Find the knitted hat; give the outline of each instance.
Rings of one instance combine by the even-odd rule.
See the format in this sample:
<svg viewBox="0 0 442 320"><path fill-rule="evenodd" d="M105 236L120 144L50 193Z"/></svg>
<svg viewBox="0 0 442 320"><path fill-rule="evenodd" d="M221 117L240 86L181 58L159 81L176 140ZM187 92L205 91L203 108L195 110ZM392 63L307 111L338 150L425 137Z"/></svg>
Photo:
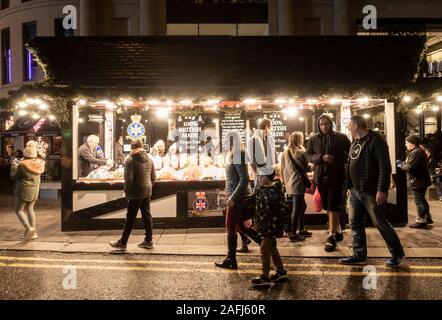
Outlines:
<svg viewBox="0 0 442 320"><path fill-rule="evenodd" d="M37 143L34 141L32 140L28 142L26 147L23 151L23 153L24 157L29 158L37 158Z"/></svg>
<svg viewBox="0 0 442 320"><path fill-rule="evenodd" d="M406 140L408 142L415 145L420 145L421 141L419 137L416 135L411 135L407 137Z"/></svg>

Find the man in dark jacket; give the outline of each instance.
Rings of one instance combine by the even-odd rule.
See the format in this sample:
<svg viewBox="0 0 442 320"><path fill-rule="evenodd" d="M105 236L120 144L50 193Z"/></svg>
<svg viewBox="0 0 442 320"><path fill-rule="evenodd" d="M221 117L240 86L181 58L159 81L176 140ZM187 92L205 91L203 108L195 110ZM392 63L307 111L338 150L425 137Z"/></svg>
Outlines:
<svg viewBox="0 0 442 320"><path fill-rule="evenodd" d="M321 197L323 208L327 211L329 222L329 236L326 241L325 250L329 252L336 250L337 241L343 241L343 234L340 226L339 213L343 206L343 188L345 172L345 166L351 142L346 135L333 130L333 121L328 115L324 114L318 118L318 125L319 133L310 138L307 148L306 153L309 162L314 163L314 181L319 191Z"/></svg>
<svg viewBox="0 0 442 320"><path fill-rule="evenodd" d="M143 144L140 140L134 140L131 144L131 154L125 159L124 168L124 179L125 177L124 191L128 202L127 215L123 233L121 239L116 241L111 241L110 245L115 248L122 250L126 250L128 240L135 222L138 211L140 210L145 227L145 239L142 243L138 244L138 247L149 249L153 248L152 238L153 226L152 217L150 213L150 199L152 192L152 187L156 178L155 170L152 159L148 155L146 151L142 148Z"/></svg>
<svg viewBox="0 0 442 320"><path fill-rule="evenodd" d="M420 138L415 135L411 135L406 138L406 148L408 152L408 155L404 163L398 159L397 163L398 167L407 172L409 186L412 191L418 215L415 223L410 225L409 228L426 229L428 220L431 220L431 217L429 205L425 197L427 189L431 184L431 180L428 169L428 158L424 150L420 146Z"/></svg>
<svg viewBox="0 0 442 320"><path fill-rule="evenodd" d="M379 231L387 244L392 257L386 263L387 266L392 267L399 265L402 258L405 256L403 248L395 231L387 219L386 212L387 193L390 185L391 167L388 146L384 139L378 134L368 129L366 119L359 115L356 115L351 118L348 128L354 139L350 149L348 175L348 188L351 189L349 200L349 217L352 233L353 241L352 245L353 249L353 255L339 260L344 264L365 264L367 257L367 248L364 220L367 211L374 225Z"/></svg>
<svg viewBox="0 0 442 320"><path fill-rule="evenodd" d="M86 143L79 147L78 152L79 163L78 164L78 177L87 177L90 172L94 170L97 166L104 165L112 165L112 160L107 160L103 158L99 158L96 149L99 144L99 140L98 136L90 135L87 139Z"/></svg>

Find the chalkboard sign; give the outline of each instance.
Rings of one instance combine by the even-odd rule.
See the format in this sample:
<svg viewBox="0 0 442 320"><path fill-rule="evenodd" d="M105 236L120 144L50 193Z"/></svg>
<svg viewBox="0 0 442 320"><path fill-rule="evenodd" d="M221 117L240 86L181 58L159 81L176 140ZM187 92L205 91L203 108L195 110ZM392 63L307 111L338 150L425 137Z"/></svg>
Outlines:
<svg viewBox="0 0 442 320"><path fill-rule="evenodd" d="M176 131L178 135L179 139L179 145L182 152L191 153L197 153L199 145L200 145L199 138L204 128L204 118L202 113L192 115L178 115L176 121Z"/></svg>
<svg viewBox="0 0 442 320"><path fill-rule="evenodd" d="M222 145L222 151L227 150L229 141L227 141L226 137L229 132L235 131L239 133L243 142L244 140L245 131L246 125L246 120L245 111L237 108L231 108L227 109L223 109L219 114L220 134Z"/></svg>
<svg viewBox="0 0 442 320"><path fill-rule="evenodd" d="M263 111L263 117L272 120L272 129L273 135L275 142L275 150L278 154L278 152L283 152L286 144L285 133L287 130L287 120L284 119L284 115L279 111Z"/></svg>

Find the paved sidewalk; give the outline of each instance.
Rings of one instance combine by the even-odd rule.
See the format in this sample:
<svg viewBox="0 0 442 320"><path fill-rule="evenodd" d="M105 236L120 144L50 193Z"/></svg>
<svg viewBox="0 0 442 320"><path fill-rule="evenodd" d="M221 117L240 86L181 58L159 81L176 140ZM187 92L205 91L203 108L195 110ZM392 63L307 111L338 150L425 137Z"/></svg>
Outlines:
<svg viewBox="0 0 442 320"><path fill-rule="evenodd" d="M24 242L20 240L23 230L14 213L14 198L10 195L0 194L0 250L18 250L67 252L102 253L111 253L115 252L109 247L108 242L119 238L121 231L104 231L60 232L60 201L48 200L39 200L36 207L38 239L31 242ZM137 248L136 243L143 241L143 230L134 230L129 242L128 252L142 254L225 255L226 251L226 237L224 228L211 228L207 229L154 229L154 249L148 250ZM428 230L414 230L407 227L396 229L404 247L408 257L422 258L427 257L442 258L442 203L435 201L430 201L435 226ZM312 237L303 242L293 243L284 238L278 240L278 246L282 256L307 257L339 257L351 254L351 243L350 230L346 231L344 241L340 243L336 252L326 253L323 248L324 241L327 235L324 226L322 229L314 228ZM370 228L366 230L370 257L388 257L389 253L381 237L376 229ZM414 221L415 209L414 205L410 198L409 206L410 212L410 221ZM250 246L251 252L246 255L259 255L259 248L255 243Z"/></svg>

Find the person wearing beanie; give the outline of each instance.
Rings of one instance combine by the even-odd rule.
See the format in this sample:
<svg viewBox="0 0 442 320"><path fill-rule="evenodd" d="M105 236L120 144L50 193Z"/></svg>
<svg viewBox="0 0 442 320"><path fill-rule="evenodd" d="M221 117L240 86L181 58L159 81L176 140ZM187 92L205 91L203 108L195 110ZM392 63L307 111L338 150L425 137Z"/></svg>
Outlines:
<svg viewBox="0 0 442 320"><path fill-rule="evenodd" d="M418 215L415 222L409 226L410 228L425 229L427 228L427 224L432 222L429 205L425 197L427 189L431 184L431 180L428 169L429 161L424 149L420 147L421 139L416 135L411 135L406 138L406 142L405 144L408 154L405 162L398 160L397 165L398 167L407 172L408 182L408 186L412 191Z"/></svg>
<svg viewBox="0 0 442 320"><path fill-rule="evenodd" d="M45 168L45 162L41 159L38 158L37 143L32 140L27 143L26 147L23 151L23 158L15 165L11 168L11 178L15 181L14 190L16 201L16 214L18 219L25 229L24 235L23 237L25 241L33 240L38 237L35 229L36 223L36 219L34 209L35 202L38 199L40 186L40 178Z"/></svg>

